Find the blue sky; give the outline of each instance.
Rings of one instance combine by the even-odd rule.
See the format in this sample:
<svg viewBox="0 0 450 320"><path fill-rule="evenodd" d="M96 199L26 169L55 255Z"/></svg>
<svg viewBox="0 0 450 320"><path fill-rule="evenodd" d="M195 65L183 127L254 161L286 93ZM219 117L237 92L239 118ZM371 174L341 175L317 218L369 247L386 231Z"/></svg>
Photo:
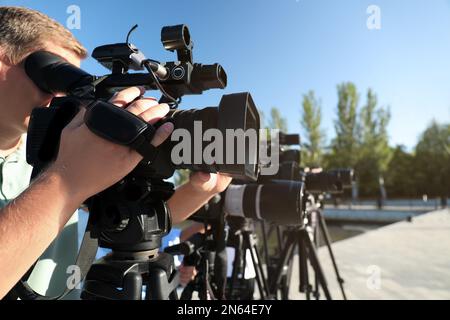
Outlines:
<svg viewBox="0 0 450 320"><path fill-rule="evenodd" d="M302 95L312 89L321 100L323 109L323 125L329 142L334 135L333 121L336 117L336 85L343 81L353 81L357 86L361 96L360 106L364 104L367 87L377 92L380 105L390 106L392 119L388 129L392 145L403 144L410 148L414 146L419 135L434 118L439 122L450 122L450 0L369 0L269 0L265 1L249 0L197 0L107 1L63 0L59 1L0 1L1 5L19 5L37 9L65 24L68 17L67 6L74 4L81 8L81 30L71 30L90 51L99 45L124 41L128 28L137 23L139 27L132 37L132 42L150 58L162 61L173 60L174 55L164 50L160 42L160 30L162 26L184 23L190 27L195 44L194 59L202 63L220 62L228 73L229 85L225 91L209 91L201 96L185 97L183 108L217 105L223 93L250 91L259 108L267 115L272 105L280 108L288 121L290 132L299 132L300 107ZM381 30L370 30L365 26L369 16L366 12L368 5L378 5L381 10ZM95 74L102 74L107 71L90 59L82 67Z"/></svg>

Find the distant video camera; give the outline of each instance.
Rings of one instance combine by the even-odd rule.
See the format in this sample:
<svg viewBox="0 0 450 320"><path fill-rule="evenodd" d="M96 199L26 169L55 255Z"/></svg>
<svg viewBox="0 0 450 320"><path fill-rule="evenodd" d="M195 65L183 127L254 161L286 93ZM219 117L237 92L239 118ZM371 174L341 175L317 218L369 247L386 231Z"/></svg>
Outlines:
<svg viewBox="0 0 450 320"><path fill-rule="evenodd" d="M354 181L354 173L353 169L336 169L334 170L326 171L315 173L307 173L305 176L305 184L307 192L314 194L323 193L341 193L345 189L351 187Z"/></svg>
<svg viewBox="0 0 450 320"><path fill-rule="evenodd" d="M280 149L280 166L277 174L273 176L260 176L256 183L237 183L232 185L223 193L222 212L232 216L261 220L279 225L289 225L302 226L304 220L307 199L306 194L317 194L326 192L335 193L342 192L344 188L351 187L354 176L352 169L341 169L316 173L306 173L300 168L301 153L299 149L288 147L300 146L300 136L296 134L289 134L280 133L279 139ZM207 208L199 211L192 219L205 219L218 211L206 210Z"/></svg>
<svg viewBox="0 0 450 320"><path fill-rule="evenodd" d="M280 155L280 169L277 175L273 176L266 176L260 175L256 182L247 182L237 180L227 188L227 190L221 194L221 201L214 204L209 204L202 208L190 218L196 221L213 221L223 214L233 217L238 217L256 220L263 220L270 223L280 225L289 225L302 226L304 214L303 196L304 192L304 183L301 179L291 176L287 166L283 167L283 161L287 161L288 158L297 164L297 170L300 158L300 154L298 150L292 149L293 150L282 151ZM300 145L300 135L287 135L280 132L279 139L281 149L288 145ZM294 171L298 174L299 170Z"/></svg>
<svg viewBox="0 0 450 320"><path fill-rule="evenodd" d="M341 193L345 189L351 187L354 180L354 170L349 168L337 169L327 171L313 172L310 171L306 172L300 167L301 159L301 151L298 149L290 149L285 146L300 145L300 136L293 134L289 135L285 134L280 134L280 143L281 147L280 154L280 167L276 176L268 178L283 180L304 181L305 185L305 192L313 194L324 193ZM266 177L260 177L259 181L265 181Z"/></svg>

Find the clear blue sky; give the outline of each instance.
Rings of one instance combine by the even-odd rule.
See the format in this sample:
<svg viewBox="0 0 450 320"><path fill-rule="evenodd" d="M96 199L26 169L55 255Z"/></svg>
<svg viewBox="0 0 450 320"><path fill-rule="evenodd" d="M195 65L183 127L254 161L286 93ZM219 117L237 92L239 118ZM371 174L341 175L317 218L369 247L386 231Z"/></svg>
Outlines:
<svg viewBox="0 0 450 320"><path fill-rule="evenodd" d="M334 135L333 121L336 117L336 85L343 81L354 81L360 92L362 106L367 88L373 88L377 94L381 105L390 106L392 115L389 131L392 145L403 144L410 148L414 146L419 135L434 118L440 122L450 122L450 0L338 0L269 0L265 1L247 0L195 0L109 1L64 0L60 1L0 1L1 5L21 5L37 9L65 24L68 16L65 9L73 3L81 8L81 29L72 31L90 51L98 45L124 41L128 29L137 22L139 26L131 41L144 51L147 57L163 61L174 58L172 54L164 51L159 40L161 26L185 23L190 27L195 44L194 60L204 63L220 62L228 72L230 86L224 91L210 91L202 96L184 98L184 107L197 107L217 105L223 93L250 91L259 107L267 114L272 106L280 108L288 121L290 132L299 132L300 106L302 95L312 88L321 99L323 107L323 125L329 141ZM381 30L367 30L367 7L372 4L378 5L381 10ZM100 75L105 71L90 59L82 66L89 71Z"/></svg>

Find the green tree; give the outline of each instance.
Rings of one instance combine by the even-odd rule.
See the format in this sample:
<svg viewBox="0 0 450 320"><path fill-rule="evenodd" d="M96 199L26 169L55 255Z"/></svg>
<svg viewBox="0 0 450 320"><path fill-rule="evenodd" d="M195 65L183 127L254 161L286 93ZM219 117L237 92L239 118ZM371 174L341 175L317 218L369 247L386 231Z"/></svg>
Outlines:
<svg viewBox="0 0 450 320"><path fill-rule="evenodd" d="M325 134L321 127L321 122L322 118L320 102L317 100L313 91L309 91L307 94L303 95L302 108L301 125L303 130L302 141L302 161L304 166L313 167L322 165L323 145L325 138Z"/></svg>
<svg viewBox="0 0 450 320"><path fill-rule="evenodd" d="M415 161L414 155L405 151L405 146L397 146L392 153L392 157L385 174L385 180L387 192L391 197L417 197L418 195L416 183L416 172L414 163Z"/></svg>
<svg viewBox="0 0 450 320"><path fill-rule="evenodd" d="M282 132L284 133L288 133L287 130L288 132L287 120L283 117L282 117L280 112L278 108L274 107L272 107L270 113L271 116L268 124L269 128L274 129L278 129Z"/></svg>
<svg viewBox="0 0 450 320"><path fill-rule="evenodd" d="M443 199L450 196L450 124L440 125L434 120L421 136L416 147L415 164L415 168L417 172L417 182L419 192L433 196L437 196Z"/></svg>
<svg viewBox="0 0 450 320"><path fill-rule="evenodd" d="M377 96L370 88L367 93L367 99L366 104L361 110L359 116L357 126L358 138L358 150L357 152L358 158L355 164L355 169L357 173L360 190L360 194L372 196L379 194L380 181L387 169L392 153L390 148L388 139L387 128L390 118L390 111L381 107L377 107Z"/></svg>
<svg viewBox="0 0 450 320"><path fill-rule="evenodd" d="M331 144L331 152L327 157L327 167L331 168L344 167L354 167L358 159L357 151L358 147L357 130L357 108L359 98L356 87L353 83L349 82L337 85L338 96L337 115L337 120L335 120L335 129L336 135Z"/></svg>

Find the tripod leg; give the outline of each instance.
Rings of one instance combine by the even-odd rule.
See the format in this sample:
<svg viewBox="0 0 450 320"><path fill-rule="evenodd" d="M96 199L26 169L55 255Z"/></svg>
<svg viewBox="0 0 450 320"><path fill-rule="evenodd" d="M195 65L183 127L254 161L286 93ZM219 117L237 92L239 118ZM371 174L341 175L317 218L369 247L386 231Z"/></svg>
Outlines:
<svg viewBox="0 0 450 320"><path fill-rule="evenodd" d="M279 261L275 272L274 277L271 277L272 280L270 286L270 294L276 297L277 295L278 289L281 283L282 278L287 264L288 263L296 244L296 232L289 232L287 237L283 251L281 253Z"/></svg>
<svg viewBox="0 0 450 320"><path fill-rule="evenodd" d="M231 278L229 290L229 297L230 299L234 299L234 289L236 285L239 272L240 273L241 273L242 265L243 262L242 257L242 250L243 238L241 233L237 235L236 236L236 242L234 247L235 251L235 255L233 263L232 277Z"/></svg>
<svg viewBox="0 0 450 320"><path fill-rule="evenodd" d="M307 249L309 259L312 266L315 272L318 277L319 282L324 292L325 296L327 300L332 300L326 281L323 270L320 264L313 242L312 242L306 229L302 229L300 232L301 237L302 237Z"/></svg>
<svg viewBox="0 0 450 320"><path fill-rule="evenodd" d="M317 215L317 211L314 211L310 213L312 218L311 221L312 233L314 241L315 249L319 248L319 244L320 238L319 240L320 235L320 231L319 226L317 222L318 217ZM319 280L317 274L315 274L315 278L314 289L313 294L316 300L319 300L320 298Z"/></svg>
<svg viewBox="0 0 450 320"><path fill-rule="evenodd" d="M347 300L343 285L344 284L344 280L340 275L336 261L332 250L330 238L327 227L326 222L321 212L317 210L317 214L319 222L320 227L327 247L331 258L332 262L336 275L343 297L344 300Z"/></svg>
<svg viewBox="0 0 450 320"><path fill-rule="evenodd" d="M197 279L194 280L189 282L183 290L181 295L180 300L191 300L192 298L193 293L195 290L195 284Z"/></svg>
<svg viewBox="0 0 450 320"><path fill-rule="evenodd" d="M263 247L265 258L266 266L269 266L269 253L267 236L266 229L266 224L264 220L261 220L261 228L263 239ZM267 278L269 280L270 280L269 275L268 273Z"/></svg>
<svg viewBox="0 0 450 320"><path fill-rule="evenodd" d="M260 256L256 245L256 241L254 241L252 233L246 232L245 234L246 238L246 242L249 250L250 250L251 257L254 269L255 269L256 277L257 282L260 293L261 299L264 300L268 298L269 294L268 286L266 278L264 275L264 271L260 262ZM245 270L244 273L245 276Z"/></svg>
<svg viewBox="0 0 450 320"><path fill-rule="evenodd" d="M306 294L306 300L310 300L311 287L309 283L308 271L307 256L307 250L306 245L300 233L300 231L298 231L298 245L299 251L298 249L299 257L299 291Z"/></svg>
<svg viewBox="0 0 450 320"><path fill-rule="evenodd" d="M288 300L289 298L289 291L292 275L293 266L293 262L294 250L292 250L291 255L289 259L289 263L287 272L286 273L283 277L284 282L283 280L281 287L281 295L283 300Z"/></svg>
<svg viewBox="0 0 450 320"><path fill-rule="evenodd" d="M202 258L202 272L201 274L199 284L200 282L199 291L199 296L200 300L216 300L215 296L210 284L209 279L209 272L210 268L208 258L205 254Z"/></svg>
<svg viewBox="0 0 450 320"><path fill-rule="evenodd" d="M142 300L143 279L142 275L135 270L126 271L126 269L113 268L109 265L103 264L94 264L91 268L88 274L89 278L86 278L81 297L84 300ZM135 267L134 265L128 266L127 264L127 269L131 269Z"/></svg>

